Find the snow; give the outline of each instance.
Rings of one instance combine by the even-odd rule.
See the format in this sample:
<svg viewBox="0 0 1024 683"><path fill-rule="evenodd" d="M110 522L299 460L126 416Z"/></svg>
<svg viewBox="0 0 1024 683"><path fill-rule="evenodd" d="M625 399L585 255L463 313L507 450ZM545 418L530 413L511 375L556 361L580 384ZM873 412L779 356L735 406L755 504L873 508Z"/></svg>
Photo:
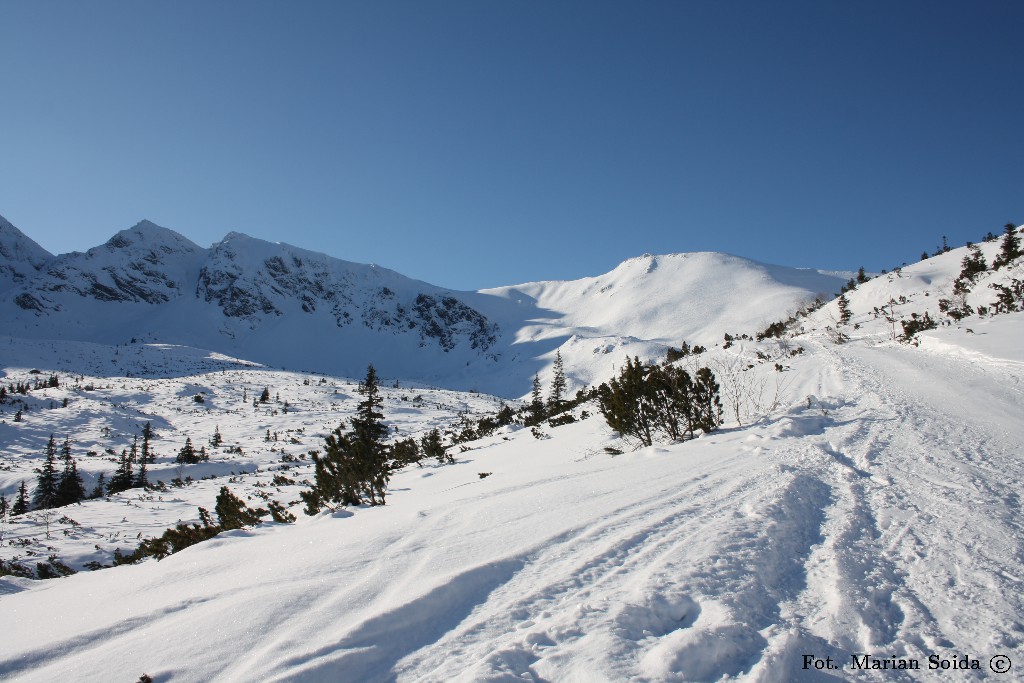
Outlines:
<svg viewBox="0 0 1024 683"><path fill-rule="evenodd" d="M133 491L61 510L82 526L55 523L47 540L41 512L15 518L6 529L0 557L55 551L75 566L110 554L208 507L222 484L258 503L260 493L292 505L298 521L230 532L164 559L44 581L0 578L0 621L7 625L0 654L0 680L135 680L145 672L158 681L564 681L1019 680L1024 656L1024 526L1020 514L1024 428L1019 406L1024 378L1023 312L972 318L919 334L918 345L899 343L871 308L903 295L900 311L938 314L936 302L957 275L962 249L863 283L848 295L854 314L849 343L835 345L828 331L838 313L833 302L796 324L805 330L786 340L742 341L680 362L712 365L724 386L748 395L727 407L725 428L686 442L631 450L587 404L588 418L535 435L510 427L455 452L456 464L408 468L392 477L387 506L301 515L296 485L273 485L273 477L311 478L309 463L298 459L353 410L357 397L350 378L280 370L188 347L0 339L6 381L24 381L31 369L81 375L78 384L36 392L25 422L0 424L5 453L0 488L8 494L32 472L49 432L71 433L81 469L90 475L113 464L81 453L126 445L145 420L155 423L162 460L149 472L152 480L175 473L168 458L189 434L198 445L219 426L228 444L242 446L243 456L216 450L210 463L188 467L196 483L162 492ZM666 301L635 300L656 290L632 284L666 271L678 280L696 261L709 291L722 287L709 263L728 263L720 254L633 259L602 281L508 287L499 297L556 312L566 326L581 324L571 302L586 306L613 290L626 302L575 338L651 338L659 329L696 334L697 328L655 328L652 316L673 311ZM385 417L403 437L497 408L496 397L402 382L385 390ZM919 661L921 671L857 670L852 656ZM948 663L966 655L981 668L928 671L930 655ZM768 305L758 293L745 311L720 314L750 321ZM253 409L253 393L267 385L283 402ZM1002 678L988 668L995 655L1005 655L1018 666ZM805 670L805 655L839 664L838 671ZM634 328L617 330L614 323L649 305ZM264 442L265 430L297 439ZM67 396L68 408L44 407ZM978 302L995 294L978 286ZM715 314L713 297L701 313Z"/></svg>

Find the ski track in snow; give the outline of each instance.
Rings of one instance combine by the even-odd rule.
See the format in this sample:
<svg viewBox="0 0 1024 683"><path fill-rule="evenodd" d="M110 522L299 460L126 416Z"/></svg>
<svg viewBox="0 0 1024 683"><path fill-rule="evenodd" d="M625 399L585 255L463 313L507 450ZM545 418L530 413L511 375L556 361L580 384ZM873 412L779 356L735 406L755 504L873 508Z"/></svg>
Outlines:
<svg viewBox="0 0 1024 683"><path fill-rule="evenodd" d="M960 681L1024 679L1024 522L1021 518L1024 363L959 345L951 332L942 329L916 349L869 336L838 347L811 333L798 339L808 352L790 362L788 393L778 413L688 442L611 455L603 447L620 444L596 417L552 430L547 440L513 429L472 444L452 466L407 469L394 477L387 507L325 513L287 525L231 532L165 559L44 582L0 579L0 622L19 626L5 634L0 652L0 680L134 680L145 671L159 681L720 681ZM83 443L100 444L97 423L114 422L123 440L141 419L155 419L169 444L185 433L208 434L217 421L231 438L246 439L246 458L201 467L277 464L285 448L300 454L351 408L353 387L337 379L307 388L300 375L239 366L229 359L189 372L179 357L175 380L110 377L94 405L76 413ZM81 514L98 515L62 543L92 544L91 536L158 528L213 496L216 481L169 491L166 501L114 498L115 505L135 505L120 527L100 501L83 505ZM494 399L443 391L398 389L388 394L386 411L406 436L443 423L455 411L489 409ZM237 404L238 383L279 388L297 408L287 417L252 409L209 413L179 409L202 390L212 406ZM864 671L850 667L852 655L918 659L923 671ZM932 655L980 658L981 671L927 671ZM260 433L299 425L303 443L257 446ZM59 410L33 410L36 438L61 420ZM988 658L1007 654L1016 667L1003 677L988 671ZM843 665L832 672L803 669L807 653ZM105 349L89 345L90 368L103 366ZM309 471L306 463L282 471L301 479ZM164 352L148 348L130 351L141 360ZM243 481L265 483L273 473L262 471ZM10 447L31 453L27 436Z"/></svg>

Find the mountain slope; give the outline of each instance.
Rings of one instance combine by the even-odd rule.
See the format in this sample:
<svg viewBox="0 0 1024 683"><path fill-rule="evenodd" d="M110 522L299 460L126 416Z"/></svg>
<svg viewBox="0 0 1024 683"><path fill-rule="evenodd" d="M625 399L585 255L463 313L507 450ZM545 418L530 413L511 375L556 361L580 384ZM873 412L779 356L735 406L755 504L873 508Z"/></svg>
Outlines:
<svg viewBox="0 0 1024 683"><path fill-rule="evenodd" d="M5 637L0 678L40 682L71 672L80 681L131 680L146 672L157 680L377 681L584 680L800 680L815 673L802 669L805 653L837 663L836 677L860 680L916 680L921 672L856 670L853 656L915 660L926 671L930 655L948 663L965 656L985 667L999 653L1016 662L1024 654L1019 566L1024 530L1017 511L1024 427L1016 417L1024 357L1013 341L1021 322L1019 313L987 321L987 334L1004 342L986 361L889 342L834 345L811 334L798 340L807 350L792 361L783 405L752 427L727 429L692 441L612 456L604 447L622 445L596 417L550 431L551 438L538 441L526 430L510 431L477 443L451 466L408 470L396 476L385 508L360 508L225 534L166 559L39 583L1 579L0 619L20 626ZM930 333L977 355L976 338L947 329ZM980 680L976 671L949 669L941 674L950 680ZM129 499L134 516L168 502ZM251 478L229 484L255 493ZM751 372L776 373L764 363Z"/></svg>
<svg viewBox="0 0 1024 683"><path fill-rule="evenodd" d="M608 274L571 282L541 282L474 292L452 292L376 266L352 263L285 244L274 244L232 232L209 249L202 249L175 232L144 221L90 251L48 258L45 269L23 273L0 297L0 309L11 333L40 339L61 338L118 345L133 339L201 347L275 366L359 376L372 361L384 375L461 389L472 389L512 397L526 394L536 373L546 382L556 351L562 352L572 390L607 378L627 354L649 358L663 355L666 347L687 341L708 344L720 338L723 330L748 330L786 316L815 295L837 291L843 279L813 271L771 266L727 255L708 253L645 256L625 261Z"/></svg>
<svg viewBox="0 0 1024 683"><path fill-rule="evenodd" d="M19 624L4 636L0 680L136 680L144 671L156 680L379 681L669 681L916 680L937 675L952 681L995 680L992 667L1024 661L1024 592L1020 591L1024 533L1020 512L1024 433L1019 406L1024 377L1024 311L966 318L898 342L880 308L893 305L903 321L935 312L958 274L962 249L862 283L847 295L854 315L837 345L835 302L797 321L784 339L742 340L678 362L715 368L728 407L724 429L688 441L631 451L589 404L577 409L578 422L534 434L513 425L456 453L455 465L406 468L393 477L386 507L344 509L228 533L164 559L46 581L0 577L0 622ZM197 479L190 485L146 492L135 490L61 510L18 515L6 529L2 557L64 551L107 559L112 547L129 547L175 520L194 521L222 484L253 501L276 500L299 512L297 492L312 468L300 458L359 401L351 382L279 371L156 344L109 348L69 343L41 344L12 339L6 342L6 378L19 383L52 369L104 372L102 386L45 388L26 396L32 407L21 423L0 422L3 492L31 473L49 433L72 430L78 450L126 446L144 420L158 423L161 477L175 471L169 454L189 435L197 441L219 426L233 448L178 473ZM387 388L384 412L403 438L497 403L479 394ZM1019 262L977 281L972 306L991 305L995 286L1022 276ZM251 407L248 399L264 385L290 403ZM556 287L537 286L555 320ZM81 469L93 473L109 465L99 456L86 456ZM729 396L747 399L734 417ZM989 262L998 245L982 245Z"/></svg>
<svg viewBox="0 0 1024 683"><path fill-rule="evenodd" d="M0 216L0 293L3 293L15 285L23 282L42 268L53 256L25 235L2 216Z"/></svg>

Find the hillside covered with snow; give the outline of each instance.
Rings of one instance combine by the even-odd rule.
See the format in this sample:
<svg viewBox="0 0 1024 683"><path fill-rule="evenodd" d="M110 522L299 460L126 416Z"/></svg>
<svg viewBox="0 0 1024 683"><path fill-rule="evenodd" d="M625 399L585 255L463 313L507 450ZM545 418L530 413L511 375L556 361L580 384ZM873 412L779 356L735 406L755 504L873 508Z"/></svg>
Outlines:
<svg viewBox="0 0 1024 683"><path fill-rule="evenodd" d="M52 327L72 300L142 312L171 303L103 301L70 289L20 288L49 297L43 311L21 310L19 322L39 333L0 337L3 385L32 385L0 405L0 490L10 501L21 481L32 484L49 436L68 441L88 489L150 423L156 434L149 489L135 488L61 508L9 516L3 526L0 560L74 575L48 580L0 576L0 623L8 624L0 651L0 680L153 681L564 681L1021 680L1024 652L1024 524L1021 520L1024 364L1024 258L994 270L999 241L978 245L987 267L966 283L959 277L970 250L959 248L869 279L834 300L793 315L821 275L761 265L716 253L632 258L608 274L579 281L537 283L457 295L459 302L496 327L490 382L507 387L526 381L559 349L575 386L609 378L628 352L659 363L682 340L708 347L674 362L692 371L708 366L721 384L723 427L687 441L641 447L608 428L594 399L574 407L571 424L506 425L451 446L454 463L410 465L393 474L385 507L349 506L305 516L298 496L314 476L309 455L342 420L351 420L359 396L353 373L283 371L221 347L63 338ZM225 302L252 309L259 328L302 311L266 264L282 247L229 236L235 245L220 265L182 245L160 277L139 275L135 290L223 314ZM435 427L453 435L503 407L499 397L427 386L422 379L387 371L382 408L393 439L421 436ZM252 505L281 503L297 520L229 531L162 559L105 568L115 556L180 521L194 523L225 486ZM398 303L428 287L364 266L365 282L384 276ZM186 438L208 450L209 461L185 465L174 461ZM311 273L335 263L288 247ZM173 298L170 294L205 271L205 288ZM45 265L17 281L52 282ZM237 262L234 283L216 276Z"/></svg>
<svg viewBox="0 0 1024 683"><path fill-rule="evenodd" d="M387 376L512 397L525 396L535 373L547 379L558 349L569 363L572 390L606 379L624 354L651 356L685 340L706 344L721 337L721 330L754 328L788 315L813 298L835 294L844 279L815 271L765 265L725 254L701 253L631 258L606 275L575 281L551 281L473 292L449 291L378 266L353 263L285 244L264 242L234 231L206 250L175 232L145 220L87 252L50 256L10 223L0 220L0 310L7 333L22 337L124 344L134 340L205 348L279 368L357 376L372 362Z"/></svg>

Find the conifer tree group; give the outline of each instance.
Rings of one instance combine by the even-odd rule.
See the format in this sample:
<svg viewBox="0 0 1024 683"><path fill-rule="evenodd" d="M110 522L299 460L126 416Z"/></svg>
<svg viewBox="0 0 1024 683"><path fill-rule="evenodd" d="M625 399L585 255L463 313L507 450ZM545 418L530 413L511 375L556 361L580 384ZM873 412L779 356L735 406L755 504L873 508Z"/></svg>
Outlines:
<svg viewBox="0 0 1024 683"><path fill-rule="evenodd" d="M692 378L685 369L671 365L663 366L641 364L638 358L627 358L626 363L617 377L598 387L599 409L610 427L624 436L634 439L644 446L651 446L659 433L674 442L694 435L697 429L707 433L715 430L721 425L722 409L718 384L711 370L706 367L699 369Z"/></svg>
<svg viewBox="0 0 1024 683"><path fill-rule="evenodd" d="M369 365L366 377L357 390L363 398L359 403L349 431L344 431L343 423L325 438L324 454L314 453L315 482L310 489L301 493L308 514L315 514L323 507L332 503L344 505L383 505L392 467L390 446L385 442L388 432L381 409L383 401L379 389L379 381L374 366Z"/></svg>

